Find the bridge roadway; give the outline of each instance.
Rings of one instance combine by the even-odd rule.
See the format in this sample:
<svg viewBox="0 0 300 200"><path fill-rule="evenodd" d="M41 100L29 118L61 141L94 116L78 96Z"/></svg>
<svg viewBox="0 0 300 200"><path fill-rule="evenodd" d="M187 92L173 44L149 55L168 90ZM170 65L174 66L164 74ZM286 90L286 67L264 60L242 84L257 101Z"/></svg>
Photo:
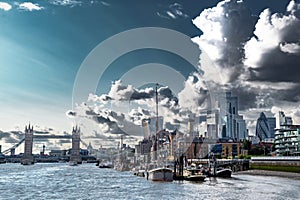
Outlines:
<svg viewBox="0 0 300 200"><path fill-rule="evenodd" d="M34 134L33 137L33 139L72 139L72 135L51 135L53 134L49 135L45 135L39 134L40 135Z"/></svg>
<svg viewBox="0 0 300 200"><path fill-rule="evenodd" d="M36 140L41 139L72 139L72 135L58 135L50 134L52 135L40 134L33 134L33 139L38 139ZM23 138L17 143L8 149L7 149L1 152L4 154L8 154L11 150L11 149L15 149L19 146L25 141L25 137ZM85 143L81 140L82 143L86 146L87 144Z"/></svg>

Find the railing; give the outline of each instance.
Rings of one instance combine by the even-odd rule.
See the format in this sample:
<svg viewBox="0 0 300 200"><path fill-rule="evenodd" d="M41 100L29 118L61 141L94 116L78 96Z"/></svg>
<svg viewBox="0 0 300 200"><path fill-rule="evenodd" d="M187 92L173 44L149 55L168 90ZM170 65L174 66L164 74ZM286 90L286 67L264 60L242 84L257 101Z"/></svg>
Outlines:
<svg viewBox="0 0 300 200"><path fill-rule="evenodd" d="M265 157L251 157L251 161L300 161L300 156L283 156L269 157L263 156Z"/></svg>

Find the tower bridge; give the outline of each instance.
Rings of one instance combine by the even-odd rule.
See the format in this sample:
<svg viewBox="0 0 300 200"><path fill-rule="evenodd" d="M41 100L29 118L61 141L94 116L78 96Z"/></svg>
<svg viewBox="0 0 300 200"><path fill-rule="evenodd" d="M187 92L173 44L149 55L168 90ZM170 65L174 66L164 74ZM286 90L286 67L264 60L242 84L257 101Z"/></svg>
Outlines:
<svg viewBox="0 0 300 200"><path fill-rule="evenodd" d="M33 143L33 142L37 140L48 139L70 139L72 143L72 152L70 160L77 163L76 164L83 162L82 161L81 156L79 152L80 150L80 142L82 142L84 146L88 145L80 139L80 128L76 127L72 129L72 135L66 135L68 134L63 135L47 134L34 134L33 126L29 125L25 127L25 137L8 149L7 149L1 152L4 154L6 154L14 152L16 148L20 146L23 142L25 142L24 147L24 153L21 159L21 164L25 165L34 164L34 158L32 153Z"/></svg>

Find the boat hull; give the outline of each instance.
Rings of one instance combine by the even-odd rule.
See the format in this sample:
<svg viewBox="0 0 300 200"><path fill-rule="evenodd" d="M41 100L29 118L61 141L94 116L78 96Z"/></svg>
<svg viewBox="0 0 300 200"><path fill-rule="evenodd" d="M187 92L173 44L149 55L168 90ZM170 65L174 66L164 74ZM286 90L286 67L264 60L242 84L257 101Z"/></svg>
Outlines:
<svg viewBox="0 0 300 200"><path fill-rule="evenodd" d="M185 180L192 181L204 181L206 177L205 175L193 175L185 177Z"/></svg>
<svg viewBox="0 0 300 200"><path fill-rule="evenodd" d="M232 170L230 169L224 169L217 171L216 175L217 177L230 178L232 174Z"/></svg>
<svg viewBox="0 0 300 200"><path fill-rule="evenodd" d="M149 175L148 179L154 181L164 181L169 182L173 181L173 171L171 169L163 168L159 168L161 169L157 169L151 170L149 171Z"/></svg>

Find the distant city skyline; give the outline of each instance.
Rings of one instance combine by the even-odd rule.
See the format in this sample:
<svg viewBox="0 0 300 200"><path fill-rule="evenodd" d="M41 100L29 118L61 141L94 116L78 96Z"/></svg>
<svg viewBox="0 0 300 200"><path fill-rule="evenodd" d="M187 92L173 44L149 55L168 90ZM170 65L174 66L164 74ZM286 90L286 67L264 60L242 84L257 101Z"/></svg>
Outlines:
<svg viewBox="0 0 300 200"><path fill-rule="evenodd" d="M215 93L229 91L239 98L239 112L245 121L250 134L255 135L256 121L262 111L269 117L277 116L281 109L297 123L300 124L300 93L299 88L300 40L300 1L280 0L262 0L256 3L250 0L238 1L219 1L215 0L163 2L134 0L129 2L112 1L65 1L61 0L49 1L12 2L0 0L1 27L0 36L0 108L0 130L4 132L19 130L23 131L26 124L31 123L37 130L55 132L70 132L74 123L82 126L87 138L104 138L115 137L117 133L128 132L134 138L142 135L141 118L153 116L155 102L153 82L145 78L162 76L156 80L169 79L170 86L162 84L159 88L160 102L159 112L164 118L165 125L170 128L186 124L188 111L194 114L211 106L209 102ZM119 56L108 66L94 66L106 67L97 84L96 91L85 97L86 103L73 107L73 93L75 80L86 60L96 47L112 37L130 30L147 27L162 28L183 34L194 42L195 50L199 48L199 70L184 58L180 57L178 52L183 46L177 47L178 41L174 41L172 48L179 48L177 52L170 52L163 49L144 48L131 51ZM146 31L144 36L134 37L134 41L127 41L120 46L144 40L150 42L156 40ZM99 55L99 59L111 57L118 50L118 46L108 46L104 54ZM167 38L160 38L156 43L163 43ZM156 69L152 75L145 69ZM87 75L85 82L91 81Z"/></svg>

